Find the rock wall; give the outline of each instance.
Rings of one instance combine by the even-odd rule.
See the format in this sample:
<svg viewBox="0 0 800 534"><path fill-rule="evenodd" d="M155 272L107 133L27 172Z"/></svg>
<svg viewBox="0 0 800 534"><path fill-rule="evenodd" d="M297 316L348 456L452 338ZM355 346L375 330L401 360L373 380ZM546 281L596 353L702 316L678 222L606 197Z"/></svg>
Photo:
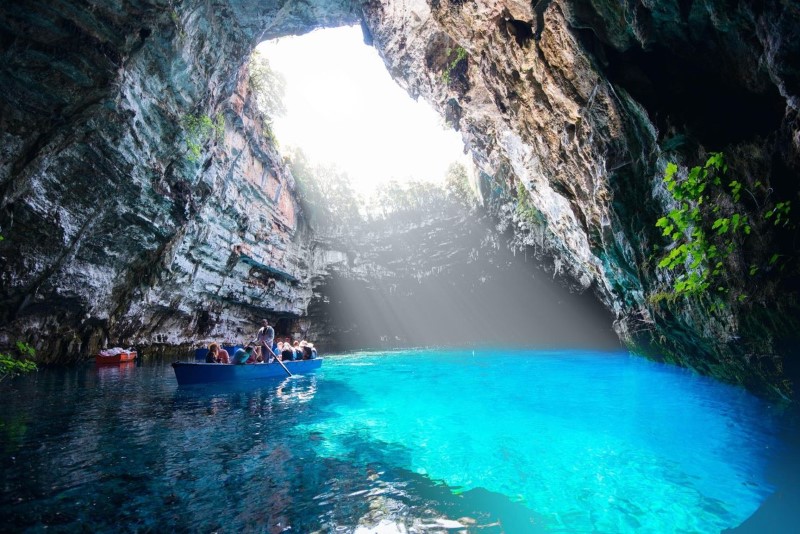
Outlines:
<svg viewBox="0 0 800 534"><path fill-rule="evenodd" d="M521 186L528 192L533 208L525 221L508 202L498 202L498 213L516 227L520 243L537 244L556 257L556 269L562 269L586 288L592 288L615 315L617 332L630 346L771 395L792 396L791 342L798 321L796 235L761 223L738 256L726 258L726 286L737 288L723 297L659 299L655 296L670 293L674 275L656 267L658 249L669 245L653 224L676 206L661 181L668 160L690 166L704 163L707 151L725 151L732 174L753 192L752 220L761 220L772 195L796 203L800 139L797 120L798 64L799 11L792 2L662 2L544 1L536 3L508 0L477 2L434 0L398 3L390 1L372 2L364 9L371 36L395 79L412 95L431 101L460 132L487 179L487 191L498 190L513 198ZM782 273L769 266L773 252L788 258ZM748 277L747 267L758 266L760 275Z"/></svg>
<svg viewBox="0 0 800 534"><path fill-rule="evenodd" d="M271 3L223 2L122 1L100 3L34 1L4 2L0 10L2 53L0 85L5 96L0 105L0 225L1 241L0 339L6 347L23 338L37 348L42 361L62 361L89 354L106 343L187 343L209 338L250 338L256 319L301 314L310 298L307 267L308 251L298 233L298 216L293 183L274 148L265 140L246 91L247 74L243 69L252 49L261 39L309 30L321 24L341 24L355 20L344 2ZM203 130L193 138L186 121L190 118L224 122L224 132ZM200 145L194 158L188 142Z"/></svg>
<svg viewBox="0 0 800 534"><path fill-rule="evenodd" d="M712 150L725 151L732 173L753 193L753 217L780 199L792 200L798 212L800 10L789 0L723 2L719 0L606 2L602 0L490 0L472 3L458 0L283 1L116 0L99 5L74 1L10 0L0 6L0 131L0 268L0 336L5 346L20 337L33 341L46 361L90 353L105 341L182 343L201 337L244 336L250 323L264 314L294 316L305 310L313 283L330 253L313 253L298 221L292 182L271 147L256 135L261 127L250 111L242 68L254 46L264 39L362 20L366 38L381 52L390 73L413 96L426 98L460 133L485 177L483 189L492 213L513 227L520 243L544 250L580 287L593 289L614 315L619 337L638 348L770 395L792 396L786 332L797 329L797 264L794 229L753 222L753 236L740 254L726 258L730 295L719 307L714 299L656 299L670 289L673 275L657 267L656 247L668 246L653 223L675 205L660 178L668 161L695 166ZM224 117L224 135L204 137L197 160L188 159L186 117ZM524 218L517 207L522 190L531 198ZM780 271L769 260L776 252L781 256Z"/></svg>

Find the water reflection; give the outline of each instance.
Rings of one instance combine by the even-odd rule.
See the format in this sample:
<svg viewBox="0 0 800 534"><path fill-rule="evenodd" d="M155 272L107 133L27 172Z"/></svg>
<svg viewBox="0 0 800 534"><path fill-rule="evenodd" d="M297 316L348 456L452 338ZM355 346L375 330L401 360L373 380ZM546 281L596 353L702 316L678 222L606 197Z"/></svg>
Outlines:
<svg viewBox="0 0 800 534"><path fill-rule="evenodd" d="M129 377L136 369L136 361L130 361L113 364L95 364L96 373L100 383L110 381L115 382L124 377Z"/></svg>
<svg viewBox="0 0 800 534"><path fill-rule="evenodd" d="M318 384L316 376L302 376L296 375L292 377L236 382L177 386L173 396L173 407L178 410L186 409L191 410L202 404L208 407L207 413L213 415L235 409L244 409L252 415L261 415L275 410L282 411L296 409L311 402L317 392Z"/></svg>
<svg viewBox="0 0 800 534"><path fill-rule="evenodd" d="M767 427L777 425L743 398L738 409L721 410L700 398L697 423L689 426L687 410L672 401L691 398L692 389L682 389L663 375L656 384L640 383L628 366L603 376L577 362L563 382L542 383L544 373L524 375L524 385L512 384L523 367L520 361L458 358L459 366L450 365L444 355L428 362L407 354L371 367L360 365L368 356L333 360L317 375L240 383L178 387L169 364L148 362L139 367L98 369L93 366L39 372L0 390L5 406L0 415L0 514L5 522L1 530L55 530L248 531L399 531L535 532L553 521L546 501L521 500L520 483L489 486L500 479L518 480L554 495L568 492L567 479L584 476L584 509L601 495L591 487L604 474L607 487L623 476L638 474L636 451L649 450L657 455L679 450L679 461L701 463L714 444L734 452L760 429L744 422L754 418ZM615 419L614 432L627 434L631 450L581 448L573 457L562 441L570 424L586 426L585 442L593 445L609 431L599 424L603 417ZM657 493L660 471L650 480L641 477L649 499L632 498L622 485L604 513L634 520ZM714 496L712 481L697 482L703 473L674 463L665 473L674 487L690 484ZM575 404L575 394L612 398L613 402L602 408ZM716 501L704 499L705 510L672 510L671 514L724 514ZM500 427L505 429L501 445L475 449ZM512 447L513 433L527 425L530 431L522 446ZM551 463L569 461L569 469L558 463L554 479L545 478ZM666 432L694 438L677 442L660 439ZM582 519L567 517L573 509L559 505L565 525ZM711 408L723 416L718 420L699 417ZM707 443L692 433L696 429L716 437ZM547 416L534 428L529 416L538 412ZM545 404L547 391L561 398L558 404ZM475 481L483 473L478 485L458 482L469 473ZM592 378L587 384L576 384L581 373ZM630 520L616 530L637 530ZM517 410L527 418L507 422ZM659 424L650 429L646 424L657 415ZM611 385L627 383L624 394ZM496 370L512 363L514 372ZM579 462L593 456L599 463ZM496 402L482 402L488 393ZM526 464L531 459L551 461Z"/></svg>

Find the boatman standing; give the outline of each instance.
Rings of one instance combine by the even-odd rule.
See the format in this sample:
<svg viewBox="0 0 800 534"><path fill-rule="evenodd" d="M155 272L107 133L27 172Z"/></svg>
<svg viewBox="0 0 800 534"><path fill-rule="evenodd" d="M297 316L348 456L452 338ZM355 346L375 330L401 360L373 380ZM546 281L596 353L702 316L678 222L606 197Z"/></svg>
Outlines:
<svg viewBox="0 0 800 534"><path fill-rule="evenodd" d="M258 330L256 342L261 348L261 352L264 363L269 363L269 356L274 353L272 351L275 333L273 328L269 324L268 320L264 319L263 322L263 327Z"/></svg>

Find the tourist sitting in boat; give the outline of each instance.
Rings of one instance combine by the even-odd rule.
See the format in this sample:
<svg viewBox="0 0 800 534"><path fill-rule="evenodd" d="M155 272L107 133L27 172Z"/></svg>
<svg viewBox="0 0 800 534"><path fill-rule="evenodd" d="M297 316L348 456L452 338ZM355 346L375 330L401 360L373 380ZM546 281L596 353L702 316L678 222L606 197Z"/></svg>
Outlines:
<svg viewBox="0 0 800 534"><path fill-rule="evenodd" d="M283 344L283 347L281 351L282 359L284 361L292 361L296 359L296 355L295 351L290 342L289 338L286 338Z"/></svg>
<svg viewBox="0 0 800 534"><path fill-rule="evenodd" d="M253 353L254 349L253 345L249 345L244 348L237 350L233 357L233 361L232 363L240 365L245 364L249 359Z"/></svg>
<svg viewBox="0 0 800 534"><path fill-rule="evenodd" d="M299 346L299 341L295 341L290 345L292 350L294 353L293 360L298 360L302 359L302 351Z"/></svg>
<svg viewBox="0 0 800 534"><path fill-rule="evenodd" d="M262 361L261 354L261 348L257 345L253 347L253 351L252 353L245 363L248 364L254 364Z"/></svg>
<svg viewBox="0 0 800 534"><path fill-rule="evenodd" d="M307 340L303 340L298 343L302 351L302 359L307 360L316 358L317 354L316 350L312 343L305 341Z"/></svg>
<svg viewBox="0 0 800 534"><path fill-rule="evenodd" d="M278 341L276 345L276 350L275 348L276 355L276 359L282 360L282 352L283 354L284 345L282 341Z"/></svg>
<svg viewBox="0 0 800 534"><path fill-rule="evenodd" d="M228 352L224 349L220 348L218 344L214 343L209 345L209 351L206 357L206 363L221 363L226 364L230 363L230 358Z"/></svg>

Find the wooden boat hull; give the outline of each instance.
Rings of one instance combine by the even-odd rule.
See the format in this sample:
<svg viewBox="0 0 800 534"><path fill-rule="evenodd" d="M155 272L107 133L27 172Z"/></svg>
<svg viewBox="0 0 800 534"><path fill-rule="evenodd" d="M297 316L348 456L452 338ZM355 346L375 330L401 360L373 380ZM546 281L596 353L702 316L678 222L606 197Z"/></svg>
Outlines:
<svg viewBox="0 0 800 534"><path fill-rule="evenodd" d="M179 385L184 385L204 383L229 382L286 377L286 372L279 363L263 364L247 364L243 365L181 362L174 362L172 365ZM292 374L306 374L320 368L322 364L322 357L310 360L287 361L283 362Z"/></svg>
<svg viewBox="0 0 800 534"><path fill-rule="evenodd" d="M119 354L115 355L109 356L96 355L95 360L96 364L118 364L135 360L137 356L137 352L134 351L130 352L123 352Z"/></svg>

